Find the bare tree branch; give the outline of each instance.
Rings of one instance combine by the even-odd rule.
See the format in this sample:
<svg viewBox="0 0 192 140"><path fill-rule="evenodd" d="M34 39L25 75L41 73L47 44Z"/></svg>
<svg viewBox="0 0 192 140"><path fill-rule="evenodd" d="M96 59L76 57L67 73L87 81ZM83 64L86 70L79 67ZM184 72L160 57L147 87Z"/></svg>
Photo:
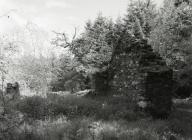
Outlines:
<svg viewBox="0 0 192 140"><path fill-rule="evenodd" d="M56 38L51 42L53 45L65 48L70 47L72 47L74 43L75 38L76 39L77 34L77 30L75 27L75 31L71 41L70 42L66 34L67 33L59 33L55 31L52 32L56 34Z"/></svg>
<svg viewBox="0 0 192 140"><path fill-rule="evenodd" d="M147 3L146 7L148 8L150 6L151 0L148 0Z"/></svg>

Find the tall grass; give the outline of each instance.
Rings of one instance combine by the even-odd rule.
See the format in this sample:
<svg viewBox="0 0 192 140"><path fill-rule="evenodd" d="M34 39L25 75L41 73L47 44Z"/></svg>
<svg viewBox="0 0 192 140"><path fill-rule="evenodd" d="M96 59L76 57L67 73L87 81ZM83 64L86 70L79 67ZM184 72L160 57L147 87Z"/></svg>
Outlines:
<svg viewBox="0 0 192 140"><path fill-rule="evenodd" d="M162 121L152 121L146 120L134 122L120 121L95 121L89 118L80 118L71 120L67 120L66 117L61 117L54 120L37 121L32 125L26 124L20 127L19 131L15 131L7 140L170 140L174 138L176 140L189 140L186 138L184 138L177 134L169 130L166 123Z"/></svg>
<svg viewBox="0 0 192 140"><path fill-rule="evenodd" d="M25 114L27 118L31 118L35 120L42 120L46 118L53 118L57 116L64 115L68 118L71 119L81 117L91 117L96 119L109 120L117 120L121 119L131 121L135 121L139 119L140 115L136 112L134 111L134 107L132 103L128 100L125 98L112 98L105 101L102 100L100 101L88 98L79 97L71 95L69 96L62 97L57 95L54 99L44 98L37 96L30 97L22 99L18 104L17 106L18 110Z"/></svg>
<svg viewBox="0 0 192 140"><path fill-rule="evenodd" d="M22 99L18 105L18 109L28 118L32 118L33 119L32 123L26 122L19 130L13 132L12 136L10 140L171 140L169 139L180 140L187 140L192 137L191 133L192 127L192 115L186 112L180 112L176 111L172 113L170 117L166 120L153 120L134 111L134 105L128 99L114 98L99 101L88 98L82 98L74 96L60 97L58 96L53 99L37 97L31 97ZM9 140L7 137L6 140Z"/></svg>

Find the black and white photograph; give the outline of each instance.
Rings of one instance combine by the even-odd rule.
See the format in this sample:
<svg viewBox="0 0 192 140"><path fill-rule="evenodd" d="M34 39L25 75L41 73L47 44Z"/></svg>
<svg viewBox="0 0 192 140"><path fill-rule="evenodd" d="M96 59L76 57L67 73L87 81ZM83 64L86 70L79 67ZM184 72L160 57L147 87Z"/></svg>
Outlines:
<svg viewBox="0 0 192 140"><path fill-rule="evenodd" d="M0 0L0 140L192 140L192 0Z"/></svg>

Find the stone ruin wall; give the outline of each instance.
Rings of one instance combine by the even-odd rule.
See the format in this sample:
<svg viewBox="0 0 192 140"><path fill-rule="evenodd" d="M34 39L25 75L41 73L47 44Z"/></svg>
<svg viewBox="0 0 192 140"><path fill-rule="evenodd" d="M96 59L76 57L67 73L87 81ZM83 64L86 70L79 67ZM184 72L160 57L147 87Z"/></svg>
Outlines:
<svg viewBox="0 0 192 140"><path fill-rule="evenodd" d="M172 69L168 68L165 62L160 56L158 53L155 53L150 45L148 45L147 40L143 40L139 41L135 40L131 45L127 46L127 45L122 49L115 55L110 67L108 75L112 75L108 80L106 75L103 79L104 83L106 83L106 78L108 81L108 87L109 93L111 93L114 95L122 95L131 96L132 98L137 100L137 98L145 92L153 92L159 89L156 89L150 88L154 86L152 81L154 81L154 83L158 83L160 80L160 84L154 88L161 88L160 86L164 87L164 85L166 85L171 86L170 82L172 79ZM106 86L105 84L102 84L102 78L99 83ZM158 77L159 73L161 75L162 79ZM167 92L170 92L171 89L169 88ZM162 76L167 74L168 71L168 76ZM151 74L155 75L157 76L150 76Z"/></svg>

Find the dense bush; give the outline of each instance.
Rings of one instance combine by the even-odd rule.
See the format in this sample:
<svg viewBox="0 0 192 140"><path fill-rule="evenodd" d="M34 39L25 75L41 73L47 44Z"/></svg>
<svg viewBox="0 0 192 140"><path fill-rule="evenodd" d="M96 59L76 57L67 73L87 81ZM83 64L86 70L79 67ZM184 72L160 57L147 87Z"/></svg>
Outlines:
<svg viewBox="0 0 192 140"><path fill-rule="evenodd" d="M130 121L134 121L140 118L142 116L139 113L134 111L135 105L125 97L110 97L105 101L101 99L101 101L96 100L86 97L88 98L82 97L78 97L74 95L68 95L64 97L57 95L56 94L55 98L43 98L38 96L28 97L21 100L17 105L18 110L25 114L28 118L38 119L53 118L57 116L63 115L70 119L75 118L86 116L87 117L92 117L98 119L107 120L111 120L115 119L116 120L121 119Z"/></svg>
<svg viewBox="0 0 192 140"><path fill-rule="evenodd" d="M128 109L125 107L123 107L119 108L119 106L111 105L106 105L103 109L102 107L99 113L97 113L97 117L98 119L107 120L119 120L119 119L130 121L135 121L139 119L139 115L137 113L130 109Z"/></svg>
<svg viewBox="0 0 192 140"><path fill-rule="evenodd" d="M9 138L12 140L40 140L44 139L49 140L59 140L63 139L68 140L123 140L154 140L163 138L169 139L174 138L178 140L182 139L182 136L186 136L191 137L191 127L192 122L190 121L192 117L189 113L179 112L174 113L165 121L154 121L146 119L138 120L140 116L131 109L134 106L130 103L125 104L128 100L122 97L114 97L104 101L99 102L92 99L80 97L72 96L63 97L59 96L53 100L48 99L36 96L32 97L29 97L21 100L18 106L20 107L19 109L25 113L30 117L34 117L36 119L41 119L51 114L50 111L54 117L51 119L47 119L33 122L33 124L25 124L19 129L11 132L14 133L8 136L14 136L14 138ZM48 108L49 107L48 113L43 112ZM34 115L36 112L39 116ZM63 115L66 117L58 117ZM94 117L97 119L94 122ZM120 120L127 120L125 121L118 121ZM84 117L90 117L88 119ZM28 110L29 108L32 112Z"/></svg>
<svg viewBox="0 0 192 140"><path fill-rule="evenodd" d="M28 97L21 100L17 105L18 110L25 114L26 114L27 117L35 119L44 119L49 117L53 117L61 115L65 115L66 117L71 118L83 116L95 116L101 107L101 104L98 102L91 99L83 98L71 95L64 97L62 97L58 95L53 99L43 98L38 96Z"/></svg>
<svg viewBox="0 0 192 140"><path fill-rule="evenodd" d="M136 105L136 103L135 103L128 98L129 97L123 96L115 97L110 97L102 104L102 108L99 111L97 115L98 120L99 119L108 120L118 120L120 119L130 121L135 121L144 116L141 115L143 114L139 114L142 112L135 111Z"/></svg>
<svg viewBox="0 0 192 140"><path fill-rule="evenodd" d="M179 134L186 137L192 137L192 132L191 134L192 126L192 114L190 112L182 111L175 111L174 114L173 112L169 118L168 125L167 125L171 131L172 131L177 134Z"/></svg>
<svg viewBox="0 0 192 140"><path fill-rule="evenodd" d="M92 117L98 112L101 107L101 104L98 102L91 99L80 97L75 96L71 95L71 96L57 98L52 104L54 108L54 115L57 115L62 114L70 118L84 116L92 116Z"/></svg>
<svg viewBox="0 0 192 140"><path fill-rule="evenodd" d="M176 97L181 98L186 98L190 96L192 92L192 70L188 68L183 69L185 70L180 71L177 75L177 80L176 78L177 83L175 92L176 96Z"/></svg>
<svg viewBox="0 0 192 140"><path fill-rule="evenodd" d="M43 98L39 96L34 96L30 97L27 97L21 100L20 101L17 105L18 110L25 114L27 117L35 119L44 119L49 116L53 114L51 114L51 109L49 101L44 98Z"/></svg>

